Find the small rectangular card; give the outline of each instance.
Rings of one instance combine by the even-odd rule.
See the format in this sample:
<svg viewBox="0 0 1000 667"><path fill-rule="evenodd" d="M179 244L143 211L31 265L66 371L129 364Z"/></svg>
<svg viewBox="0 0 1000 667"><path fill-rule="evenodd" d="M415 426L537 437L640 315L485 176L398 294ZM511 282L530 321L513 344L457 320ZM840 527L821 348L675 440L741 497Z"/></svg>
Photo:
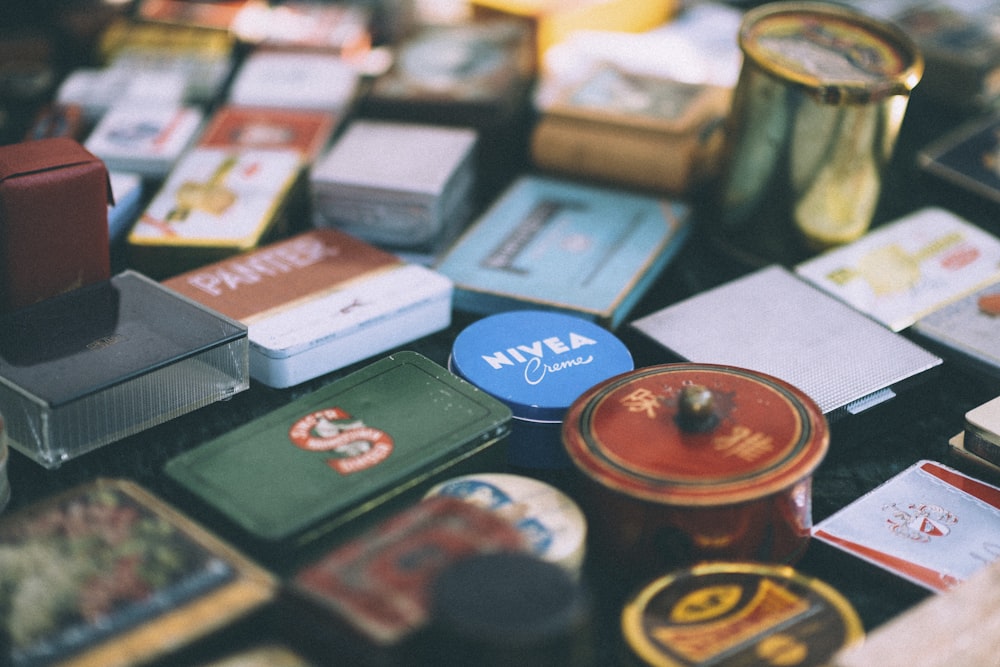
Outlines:
<svg viewBox="0 0 1000 667"><path fill-rule="evenodd" d="M816 402L829 419L858 413L893 397L897 389L942 363L940 358L801 279L783 267L774 264L698 294L634 321L631 326L686 361L733 365L773 375L800 388Z"/></svg>
<svg viewBox="0 0 1000 667"><path fill-rule="evenodd" d="M235 105L323 111L340 115L346 114L356 95L360 79L357 68L344 59L334 54L261 49L251 52L234 75L228 91L228 102Z"/></svg>
<svg viewBox="0 0 1000 667"><path fill-rule="evenodd" d="M948 210L933 207L922 209L874 229L856 241L827 251L796 266L795 273L896 332L907 328L920 318L986 285L1000 280L1000 239Z"/></svg>
<svg viewBox="0 0 1000 667"><path fill-rule="evenodd" d="M155 277L178 272L256 248L277 228L291 191L301 177L302 158L298 150L271 150L194 147L184 155L140 216L127 238L134 266Z"/></svg>
<svg viewBox="0 0 1000 667"><path fill-rule="evenodd" d="M27 667L58 664L68 667L126 667L151 661L222 628L274 599L278 584L272 576L139 485L125 480L97 479L0 518L0 550L4 555L4 567L0 569L0 622L14 666Z"/></svg>
<svg viewBox="0 0 1000 667"><path fill-rule="evenodd" d="M511 413L508 407L418 353L404 351L387 356L167 462L166 474L217 509L263 549L273 552L303 545L358 518L473 455L484 453L508 433Z"/></svg>
<svg viewBox="0 0 1000 667"><path fill-rule="evenodd" d="M485 314L526 307L533 307L564 311L616 328L682 246L690 227L690 208L679 202L628 191L530 175L519 177L453 245L436 268L456 282L455 307L471 312Z"/></svg>
<svg viewBox="0 0 1000 667"><path fill-rule="evenodd" d="M1000 488L985 483L934 461L921 460L814 526L813 537L932 591L942 592L953 588L1000 557L996 536L1000 530Z"/></svg>
<svg viewBox="0 0 1000 667"><path fill-rule="evenodd" d="M969 295L942 307L918 320L912 328L913 332L941 350L942 355L952 354L957 360L965 362L991 375L1000 375L1000 281L989 285Z"/></svg>

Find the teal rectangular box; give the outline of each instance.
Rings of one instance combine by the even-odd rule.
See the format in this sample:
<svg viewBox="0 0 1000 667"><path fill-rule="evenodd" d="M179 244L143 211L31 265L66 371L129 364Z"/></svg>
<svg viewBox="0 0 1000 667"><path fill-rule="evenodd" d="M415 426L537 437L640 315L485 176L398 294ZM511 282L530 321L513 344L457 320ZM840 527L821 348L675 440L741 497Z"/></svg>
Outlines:
<svg viewBox="0 0 1000 667"><path fill-rule="evenodd" d="M613 329L620 324L683 245L690 228L690 207L686 204L626 190L599 187L527 174L517 179L463 235L435 267L455 282L454 307L471 313L486 314L527 307L561 311L587 318Z"/></svg>
<svg viewBox="0 0 1000 667"><path fill-rule="evenodd" d="M271 553L287 551L307 544L412 491L417 493L441 474L451 472L462 463L490 452L509 433L511 413L507 406L417 352L402 351L383 358L168 461L166 474L220 513L256 546Z"/></svg>

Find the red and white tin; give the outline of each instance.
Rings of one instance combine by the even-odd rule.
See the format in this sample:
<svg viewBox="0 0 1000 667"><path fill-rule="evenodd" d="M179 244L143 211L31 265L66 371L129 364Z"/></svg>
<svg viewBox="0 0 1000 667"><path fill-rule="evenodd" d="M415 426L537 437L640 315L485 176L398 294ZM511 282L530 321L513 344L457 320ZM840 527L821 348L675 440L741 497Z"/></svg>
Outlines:
<svg viewBox="0 0 1000 667"><path fill-rule="evenodd" d="M794 562L803 552L810 534L812 473L826 455L829 442L828 425L819 407L803 392L778 378L746 369L712 364L677 363L646 367L610 378L582 394L570 407L563 424L563 442L571 459L591 488L584 497L596 510L587 517L597 546L638 568L674 566L710 559L753 560L763 562Z"/></svg>

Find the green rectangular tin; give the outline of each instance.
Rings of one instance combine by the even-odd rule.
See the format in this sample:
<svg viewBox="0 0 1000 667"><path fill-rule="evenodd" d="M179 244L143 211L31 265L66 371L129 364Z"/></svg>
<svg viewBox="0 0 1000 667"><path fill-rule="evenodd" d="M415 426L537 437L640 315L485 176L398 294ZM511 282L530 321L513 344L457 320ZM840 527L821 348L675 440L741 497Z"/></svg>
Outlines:
<svg viewBox="0 0 1000 667"><path fill-rule="evenodd" d="M418 353L405 351L392 354L175 458L166 464L167 475L216 509L263 546L283 550L304 545L407 493L418 492L444 473L453 474L458 466L493 449L508 433L512 413L507 406Z"/></svg>

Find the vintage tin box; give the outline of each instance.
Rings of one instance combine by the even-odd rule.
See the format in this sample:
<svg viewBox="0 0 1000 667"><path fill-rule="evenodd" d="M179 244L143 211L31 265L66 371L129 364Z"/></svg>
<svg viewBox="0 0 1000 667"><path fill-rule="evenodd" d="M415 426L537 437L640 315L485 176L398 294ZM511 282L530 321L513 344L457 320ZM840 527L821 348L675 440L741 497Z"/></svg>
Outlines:
<svg viewBox="0 0 1000 667"><path fill-rule="evenodd" d="M308 231L248 253L165 280L164 285L246 324L249 330L251 377L274 388L291 386L393 348L447 327L451 320L452 283L445 276L422 266L409 264L350 235L330 228Z"/></svg>
<svg viewBox="0 0 1000 667"><path fill-rule="evenodd" d="M418 502L385 519L350 541L335 548L298 571L290 580L288 603L297 620L289 624L298 633L306 631L313 642L322 642L350 664L368 665L419 664L414 653L418 634L428 623L431 586L435 578L452 563L475 554L526 550L524 539L511 523L492 512L455 498L437 497Z"/></svg>
<svg viewBox="0 0 1000 667"><path fill-rule="evenodd" d="M232 105L322 111L345 116L354 102L359 82L358 71L346 60L333 54L264 50L251 51L234 76L229 88L227 100Z"/></svg>
<svg viewBox="0 0 1000 667"><path fill-rule="evenodd" d="M524 535L533 553L542 559L561 566L574 577L580 577L586 551L587 524L586 519L576 502L559 489L543 481L519 474L501 473L474 473L448 479L434 486L424 497L446 496L459 498L495 512L513 523Z"/></svg>
<svg viewBox="0 0 1000 667"><path fill-rule="evenodd" d="M947 209L933 207L921 209L873 230L853 243L831 250L797 265L794 271L803 278L895 331L909 327L919 318L986 285L1000 280L1000 239Z"/></svg>
<svg viewBox="0 0 1000 667"><path fill-rule="evenodd" d="M805 551L811 526L811 477L830 447L828 425L817 404L797 388L777 378L742 368L709 364L681 363L649 366L605 380L581 395L571 406L563 424L563 441L585 487L584 507L595 541L603 554L628 567L630 573L648 573L658 568L683 566L703 560L722 559L793 563Z"/></svg>
<svg viewBox="0 0 1000 667"><path fill-rule="evenodd" d="M944 0L918 3L905 3L890 15L891 20L912 38L920 50L926 62L925 72L920 85L920 93L937 104L950 106L958 111L988 112L995 109L1000 92L1000 9L988 2L952 2Z"/></svg>
<svg viewBox="0 0 1000 667"><path fill-rule="evenodd" d="M306 164L311 164L325 148L339 125L340 116L330 112L259 107L243 107L231 105L223 105L214 112L198 139L198 146L237 149L291 149L298 150Z"/></svg>
<svg viewBox="0 0 1000 667"><path fill-rule="evenodd" d="M241 619L273 600L278 584L272 576L140 486L125 480L97 479L0 518L0 543L6 559L0 577L5 594L0 599L0 624L9 643L11 664L20 667L57 664L67 667L123 667L150 662Z"/></svg>
<svg viewBox="0 0 1000 667"><path fill-rule="evenodd" d="M154 196L127 237L129 254L133 266L157 278L168 276L256 248L285 225L283 214L294 189L300 182L302 158L298 150L270 150L194 147L183 156L160 189Z"/></svg>
<svg viewBox="0 0 1000 667"><path fill-rule="evenodd" d="M230 78L235 62L235 37L227 30L126 19L122 18L109 23L100 36L98 51L106 64L105 69L120 86L147 75L159 77L165 76L180 82L180 95L177 101L205 108L212 106L217 102ZM175 5L190 11L192 3L185 1ZM219 3L214 3L209 3L218 10Z"/></svg>
<svg viewBox="0 0 1000 667"><path fill-rule="evenodd" d="M894 25L832 2L770 2L745 12L737 40L745 56L727 122L723 172L711 197L716 210L710 216L712 238L725 250L759 265L774 262L786 264L798 262L823 249L856 240L869 230L911 93L924 71L922 54L904 32Z"/></svg>
<svg viewBox="0 0 1000 667"><path fill-rule="evenodd" d="M734 365L774 375L804 390L819 406L830 420L861 412L890 399L923 374L943 363L940 358L777 265L760 269L633 321L633 327L683 360Z"/></svg>
<svg viewBox="0 0 1000 667"><path fill-rule="evenodd" d="M236 429L171 460L165 468L169 476L216 509L265 551L276 552L305 544L358 519L410 491L432 483L434 476L453 470L467 458L488 453L509 431L510 411L506 406L416 352L399 352L383 358Z"/></svg>
<svg viewBox="0 0 1000 667"><path fill-rule="evenodd" d="M219 400L226 399L249 387L246 327L177 294L134 271L126 271L104 281L88 285L0 317L0 407L11 446L47 468L55 468L71 458Z"/></svg>
<svg viewBox="0 0 1000 667"><path fill-rule="evenodd" d="M690 191L717 171L722 140L722 122L728 113L732 89L631 72L610 64L601 64L580 82L546 103L532 132L530 150L533 163L541 169L628 187L680 195Z"/></svg>
<svg viewBox="0 0 1000 667"><path fill-rule="evenodd" d="M448 364L450 370L508 405L513 413L512 431L508 439L508 463L519 469L551 469L572 467L562 446L561 431L563 416L575 399L598 382L634 368L632 356L625 344L599 324L565 313L535 310L516 310L482 318L463 329L455 338Z"/></svg>
<svg viewBox="0 0 1000 667"><path fill-rule="evenodd" d="M453 238L471 218L476 177L474 156L478 135L474 129L462 127L445 127L418 123L359 119L350 123L313 168L310 177L314 225L338 228L370 242L404 251L437 247Z"/></svg>
<svg viewBox="0 0 1000 667"><path fill-rule="evenodd" d="M966 412L964 428L962 435L962 447L968 452L985 460L995 466L1000 466L1000 396L984 403Z"/></svg>
<svg viewBox="0 0 1000 667"><path fill-rule="evenodd" d="M339 56L351 62L359 62L370 53L372 43L371 24L373 8L359 4L317 3L310 0L291 0L278 5L271 5L253 2L246 3L235 16L230 29L241 41L260 49L319 52Z"/></svg>
<svg viewBox="0 0 1000 667"><path fill-rule="evenodd" d="M670 572L648 583L627 601L621 612L621 628L629 656L639 664L651 667L734 667L753 664L824 667L839 650L862 642L864 630L858 614L846 598L827 584L787 566L764 565L742 562L716 562Z"/></svg>
<svg viewBox="0 0 1000 667"><path fill-rule="evenodd" d="M111 195L107 169L100 160L74 140L66 138L51 138L0 146L0 313L7 312L84 285L108 279L111 273L107 208Z"/></svg>
<svg viewBox="0 0 1000 667"><path fill-rule="evenodd" d="M934 461L922 459L814 526L813 535L818 540L931 591L942 592L953 588L998 558L995 538L1000 527L1000 489Z"/></svg>
<svg viewBox="0 0 1000 667"><path fill-rule="evenodd" d="M636 193L526 174L512 183L447 252L435 267L456 282L455 308L486 315L525 307L560 311L593 320L612 329L617 327L685 242L690 226L690 208L683 203Z"/></svg>
<svg viewBox="0 0 1000 667"><path fill-rule="evenodd" d="M127 103L113 106L100 120L85 142L86 148L103 160L109 170L136 172L148 179L162 179L167 176L181 156L193 143L202 125L204 114L198 107Z"/></svg>

